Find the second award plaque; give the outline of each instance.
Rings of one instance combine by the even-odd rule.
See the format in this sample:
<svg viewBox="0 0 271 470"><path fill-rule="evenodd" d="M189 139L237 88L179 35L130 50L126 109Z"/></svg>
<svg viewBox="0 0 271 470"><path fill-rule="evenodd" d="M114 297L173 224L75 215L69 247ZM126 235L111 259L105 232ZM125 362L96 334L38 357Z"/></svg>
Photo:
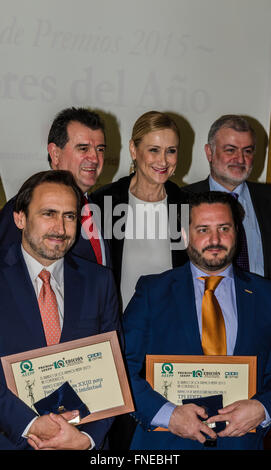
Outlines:
<svg viewBox="0 0 271 470"><path fill-rule="evenodd" d="M146 379L154 389L175 405L182 405L183 399L192 399L214 395L223 395L223 407L238 400L251 398L256 392L256 366L257 360L256 356L204 356L174 355L146 355ZM157 430L162 430L162 428L157 428Z"/></svg>

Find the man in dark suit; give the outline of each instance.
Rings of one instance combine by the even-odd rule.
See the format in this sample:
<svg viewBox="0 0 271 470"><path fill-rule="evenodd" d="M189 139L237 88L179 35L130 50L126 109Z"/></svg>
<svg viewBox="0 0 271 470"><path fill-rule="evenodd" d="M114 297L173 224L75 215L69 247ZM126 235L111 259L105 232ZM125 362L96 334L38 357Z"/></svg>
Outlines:
<svg viewBox="0 0 271 470"><path fill-rule="evenodd" d="M43 347L60 342L64 342L119 329L118 303L112 274L110 269L68 253L75 239L78 215L81 209L82 195L70 171L49 171L35 174L24 183L17 196L14 209L14 222L22 234L22 241L11 245L6 249L1 249L0 266L0 326L1 330L0 355L3 356ZM59 416L61 426L47 415L37 418L36 413L6 389L4 376L1 368L0 399L0 426L15 447L27 442L22 436L30 423L29 434L45 440L47 448L75 449L102 448L105 437L112 423L111 418L82 425L82 429L74 427ZM50 304L41 298L46 281L43 277L42 272L49 276ZM0 433L0 448L6 448L6 441L1 441ZM54 338L51 337L51 327L54 326ZM49 312L53 317L46 319ZM37 419L31 424L33 417ZM54 441L49 439L54 436Z"/></svg>
<svg viewBox="0 0 271 470"><path fill-rule="evenodd" d="M205 146L205 151L210 167L210 174L208 178L185 187L186 192L201 192L210 190L231 192L235 194L245 211L243 225L245 230L248 253L248 265L246 270L266 277L271 279L271 220L269 212L271 201L271 186L266 184L247 182L252 169L256 145L256 139L255 132L246 119L237 115L225 115L216 120L211 127L208 136L208 142Z"/></svg>
<svg viewBox="0 0 271 470"><path fill-rule="evenodd" d="M216 449L261 449L263 445L263 438L270 421L271 405L271 320L270 316L271 300L271 282L257 275L242 271L232 265L236 244L236 234L240 225L239 204L233 197L221 192L209 192L191 196L188 255L191 261L182 266L161 274L142 277L138 283L136 292L124 314L124 325L126 348L126 355L135 402L136 411L134 415L138 423L131 446L132 449L204 449L205 444L216 443ZM208 415L203 407L195 404L183 404L179 401L170 402L170 387L167 399L163 394L153 390L143 377L144 363L146 355L216 355L257 356L257 393L250 399L240 399L218 410L217 415L208 419ZM215 311L215 323L209 331L203 301L208 283L218 279L219 283L215 290L215 294L220 312ZM209 424L223 420L229 423L224 430L217 433L199 418L206 420ZM153 431L157 427L167 428L167 431ZM214 329L218 321L219 330ZM256 432L248 432L256 427Z"/></svg>
<svg viewBox="0 0 271 470"><path fill-rule="evenodd" d="M57 170L69 170L73 175L77 184L82 191L86 198L85 202L91 205L91 199L88 194L91 188L96 182L102 171L104 159L104 154L106 146L105 139L105 129L99 115L84 108L68 108L61 111L55 118L51 126L48 137L48 160L52 169ZM93 244L93 237L89 240L88 233L81 232L81 225L79 222L76 241L72 249L73 253L83 258L111 267L111 259L108 241L103 239L102 233L98 229L98 236ZM13 221L14 198L8 201L0 213L0 247L9 245L15 241L20 241L20 233Z"/></svg>

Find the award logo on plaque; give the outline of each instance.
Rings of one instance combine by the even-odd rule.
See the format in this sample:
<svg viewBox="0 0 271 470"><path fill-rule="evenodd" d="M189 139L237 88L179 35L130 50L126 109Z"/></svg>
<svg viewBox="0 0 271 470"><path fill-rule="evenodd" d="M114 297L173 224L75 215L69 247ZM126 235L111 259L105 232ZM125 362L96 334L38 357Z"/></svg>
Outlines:
<svg viewBox="0 0 271 470"><path fill-rule="evenodd" d="M50 412L79 409L81 418L80 424L87 422L134 411L131 394L116 332L114 331L77 340L13 355L7 356L1 358L3 368L8 388L34 410L42 414Z"/></svg>

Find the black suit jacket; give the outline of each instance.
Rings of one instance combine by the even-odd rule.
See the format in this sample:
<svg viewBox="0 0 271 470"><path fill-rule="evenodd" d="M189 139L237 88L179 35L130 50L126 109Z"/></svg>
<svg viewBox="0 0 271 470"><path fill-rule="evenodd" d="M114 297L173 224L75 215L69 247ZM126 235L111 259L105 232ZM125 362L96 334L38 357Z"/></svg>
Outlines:
<svg viewBox="0 0 271 470"><path fill-rule="evenodd" d="M260 229L262 241L264 264L264 276L271 279L271 208L271 185L262 183L246 182L249 190L252 202ZM187 186L183 189L188 192L204 192L210 190L209 182L209 178L206 179Z"/></svg>
<svg viewBox="0 0 271 470"><path fill-rule="evenodd" d="M104 220L108 215L111 216L115 207L119 204L128 204L130 182L134 174L132 174L118 180L118 181L105 186L92 193L92 201L100 207L101 211L101 221L104 225ZM181 204L187 203L188 197L176 184L168 180L165 184L165 188L168 198L167 200L168 204L177 204L177 228L180 232L181 224ZM111 246L112 266L117 285L120 287L123 249L124 241L124 237L121 239L117 239L113 236L110 242ZM173 267L181 266L189 259L185 250L172 250L172 263ZM112 212L105 215L104 210L104 196L112 196ZM113 225L124 215L112 216L112 227ZM124 220L123 231L125 231L125 222ZM103 225L104 232L106 237L106 231Z"/></svg>
<svg viewBox="0 0 271 470"><path fill-rule="evenodd" d="M13 215L15 204L16 196L8 201L0 212L0 248L6 248L12 244L16 243L21 241L21 231L17 227L14 222ZM71 249L72 253L81 258L86 259L93 262L97 262L95 254L91 244L89 240L82 237L81 232L81 225L79 221L78 226L76 240L74 244ZM110 268L112 267L110 249L108 241L104 240L105 253L106 259L106 266ZM90 196L88 199L90 204L92 203Z"/></svg>

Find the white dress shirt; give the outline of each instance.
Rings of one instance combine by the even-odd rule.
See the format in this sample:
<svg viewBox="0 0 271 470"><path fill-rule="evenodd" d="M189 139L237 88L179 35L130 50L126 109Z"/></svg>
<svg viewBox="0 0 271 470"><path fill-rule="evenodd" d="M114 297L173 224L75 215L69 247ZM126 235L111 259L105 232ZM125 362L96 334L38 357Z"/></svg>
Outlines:
<svg viewBox="0 0 271 470"><path fill-rule="evenodd" d="M23 257L27 267L28 271L32 284L37 297L38 298L43 282L38 276L42 269L45 269L51 273L50 281L51 287L55 293L57 301L60 325L62 331L64 319L64 258L59 259L48 266L44 266L38 262L38 261L25 251L25 249L21 246ZM29 430L32 424L37 418L36 416L27 426L23 432L22 436L26 438ZM95 447L95 443L90 435L86 433L83 433L88 436L91 442L91 449Z"/></svg>

